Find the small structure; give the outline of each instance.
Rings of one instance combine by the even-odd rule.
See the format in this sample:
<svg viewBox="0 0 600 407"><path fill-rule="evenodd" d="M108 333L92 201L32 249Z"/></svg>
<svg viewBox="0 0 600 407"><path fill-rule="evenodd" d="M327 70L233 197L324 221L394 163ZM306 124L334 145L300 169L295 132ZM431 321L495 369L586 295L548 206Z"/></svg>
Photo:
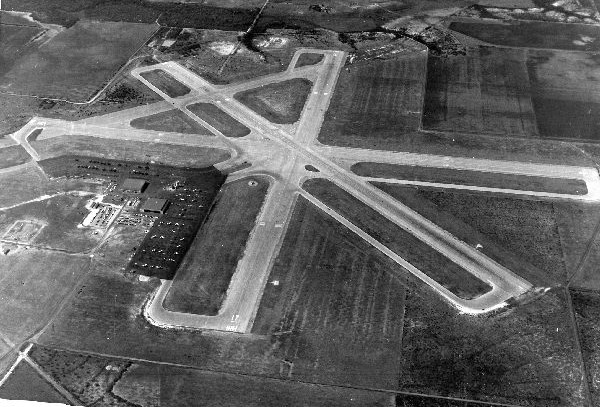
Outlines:
<svg viewBox="0 0 600 407"><path fill-rule="evenodd" d="M152 213L164 214L169 204L169 203L166 199L154 198L148 198L143 204L141 208L142 211Z"/></svg>
<svg viewBox="0 0 600 407"><path fill-rule="evenodd" d="M126 193L134 193L139 194L143 193L147 186L148 186L148 182L146 180L142 179L130 178L126 178L121 187L121 190Z"/></svg>

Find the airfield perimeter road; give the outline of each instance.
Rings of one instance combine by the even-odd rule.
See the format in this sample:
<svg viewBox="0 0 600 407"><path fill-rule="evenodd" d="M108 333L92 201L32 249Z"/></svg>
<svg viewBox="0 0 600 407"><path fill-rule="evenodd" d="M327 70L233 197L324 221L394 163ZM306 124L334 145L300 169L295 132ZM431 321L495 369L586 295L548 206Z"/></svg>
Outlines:
<svg viewBox="0 0 600 407"><path fill-rule="evenodd" d="M426 283L461 311L474 314L489 311L505 305L506 301L531 289L531 284L368 183L368 179L362 178L345 169L343 163L366 161L486 171L500 173L583 179L588 187L588 195L559 195L565 199L600 200L600 180L596 169L437 156L320 146L317 137L340 71L347 56L343 52L306 49L299 49L287 70L239 84L215 86L175 63L171 62L135 69L132 74L166 100L162 102L75 122L36 118L11 136L25 147L35 160L41 158L26 139L35 128L44 128L38 140L67 134L162 142L227 149L233 154L228 164L244 161L252 163L251 167L236 173L236 179L248 174L266 174L273 178L260 215L236 270L219 315L207 316L171 312L163 308L163 301L172 283L165 280L145 309L146 317L157 325L249 332L272 265L283 239L296 197L302 195ZM309 177L323 177L328 178L363 202L492 286L492 291L470 300L459 298L301 188L302 182ZM275 125L237 101L233 96L240 91L294 78L307 78L314 84L299 121L293 125ZM215 133L215 137L132 129L128 124L132 119L169 110L175 107ZM249 136L238 139L228 139L188 110L187 106L199 102L212 102L252 130ZM191 92L183 97L171 98L142 77L139 73L154 69L163 69L190 88ZM325 58L319 64L295 69L295 61L302 52L323 53ZM495 189L499 192L539 195L539 192ZM317 168L319 173L305 171L307 163ZM466 187L484 192L490 188Z"/></svg>

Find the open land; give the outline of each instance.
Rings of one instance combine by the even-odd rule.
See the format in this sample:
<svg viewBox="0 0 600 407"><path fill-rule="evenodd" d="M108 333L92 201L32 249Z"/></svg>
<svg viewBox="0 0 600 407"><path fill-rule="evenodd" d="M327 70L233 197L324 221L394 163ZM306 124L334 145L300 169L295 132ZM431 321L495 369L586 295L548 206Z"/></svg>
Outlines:
<svg viewBox="0 0 600 407"><path fill-rule="evenodd" d="M596 51L600 49L596 41L600 34L600 28L593 25L569 24L561 25L557 31L557 25L547 22L517 21L502 23L456 22L450 24L450 29L492 44L513 47L522 47L556 49L587 51Z"/></svg>
<svg viewBox="0 0 600 407"><path fill-rule="evenodd" d="M546 192L563 194L584 195L588 192L584 180L520 175L460 170L445 168L419 167L415 166L362 162L352 165L351 170L356 174L364 177L409 180L414 181L451 184L466 185L494 188Z"/></svg>
<svg viewBox="0 0 600 407"><path fill-rule="evenodd" d="M156 70L148 71L141 74L141 76L170 97L174 98L186 95L192 90L178 81L165 71L158 69Z"/></svg>
<svg viewBox="0 0 600 407"><path fill-rule="evenodd" d="M3 336L14 342L22 341L43 327L56 310L63 299L74 287L87 270L91 261L89 257L75 256L57 251L41 250L33 248L26 249L22 248L4 257L0 269L2 285L0 292L3 298L0 316L0 329Z"/></svg>
<svg viewBox="0 0 600 407"><path fill-rule="evenodd" d="M26 203L16 207L0 211L0 233L4 235L12 226L17 221L25 220L45 225L29 244L31 245L65 251L71 253L81 253L88 252L100 242L102 235L95 230L82 230L78 227L89 212L85 207L88 200L94 197L90 192L81 193L77 192L63 194L35 202Z"/></svg>
<svg viewBox="0 0 600 407"><path fill-rule="evenodd" d="M323 54L315 53L302 53L299 58L298 58L296 63L295 68L299 68L304 66L313 65L317 64L323 60Z"/></svg>
<svg viewBox="0 0 600 407"><path fill-rule="evenodd" d="M253 333L271 336L278 357L288 362L282 367L291 379L309 374L323 382L344 382L364 386L395 389L397 385L399 355L403 322L405 288L410 274L303 198L299 198L284 242L269 277L253 329Z"/></svg>
<svg viewBox="0 0 600 407"><path fill-rule="evenodd" d="M413 56L406 56L377 62L369 61L360 62L355 65L348 65L342 70L321 130L319 137L320 143L371 148L377 141L394 137L404 132L416 131L419 127L425 77L426 54L420 53Z"/></svg>
<svg viewBox="0 0 600 407"><path fill-rule="evenodd" d="M458 238L473 246L481 245L480 250L485 254L535 284L541 286L553 286L565 284L569 275L573 273L599 219L595 212L597 206L563 202L534 200L515 197L497 196L490 194L443 190L426 187L415 187L376 183L376 186L442 227Z"/></svg>
<svg viewBox="0 0 600 407"><path fill-rule="evenodd" d="M21 400L36 401L42 403L57 403L68 404L68 400L65 398L30 365L26 362L20 362L17 366L6 382L0 388L0 398L11 400Z"/></svg>
<svg viewBox="0 0 600 407"><path fill-rule="evenodd" d="M140 142L121 139L117 145L112 140L98 137L79 135L66 135L34 141L30 145L44 158L49 158L75 154L121 160L145 162L153 161L158 164L197 167L206 167L225 160L229 158L229 154L226 150L204 147L198 147L172 144L165 148L165 143L149 142Z"/></svg>
<svg viewBox="0 0 600 407"><path fill-rule="evenodd" d="M24 54L30 49L35 48L35 38L44 31L38 26L8 25L4 19L4 13L0 22L0 32L2 36L2 41L0 41L0 77L8 73L20 56Z"/></svg>
<svg viewBox="0 0 600 407"><path fill-rule="evenodd" d="M31 158L27 152L19 145L7 146L9 147L0 148L0 169L14 166L28 162Z"/></svg>
<svg viewBox="0 0 600 407"><path fill-rule="evenodd" d="M350 402L360 403L361 406L379 406L391 403L393 395L382 392L334 387L215 372L149 363L133 363L113 358L80 353L34 345L28 358L78 401L88 403L96 399L103 404L114 403L129 403L142 406L195 406L199 404L215 404L233 406L262 406L269 405L304 406L308 403L312 404L334 406L344 406Z"/></svg>
<svg viewBox="0 0 600 407"><path fill-rule="evenodd" d="M587 369L587 379L590 387L591 399L592 404L598 404L600 401L600 355L598 352L598 348L600 341L600 316L599 312L600 306L600 294L596 291L584 291L572 290L571 295L576 321L578 326L581 345L581 349L584 363Z"/></svg>
<svg viewBox="0 0 600 407"><path fill-rule="evenodd" d="M564 290L559 288L551 291L534 301L520 305L511 312L479 318L470 318L459 314L425 290L407 292L401 368L400 389L408 392L518 405L541 406L586 405L584 377L577 350L577 339Z"/></svg>
<svg viewBox="0 0 600 407"><path fill-rule="evenodd" d="M215 105L210 103L195 103L187 107L188 110L213 127L222 134L227 137L243 137L249 134L251 130L233 118Z"/></svg>
<svg viewBox="0 0 600 407"><path fill-rule="evenodd" d="M429 57L427 67L427 81L423 111L423 127L430 130L498 134L505 134L524 137L530 137L536 134L535 119L531 99L530 88L524 50L478 47L470 50L466 56L440 57Z"/></svg>
<svg viewBox="0 0 600 407"><path fill-rule="evenodd" d="M86 101L94 95L147 39L156 30L156 26L152 25L106 22L81 21L72 27L59 33L42 46L16 60L10 70L0 78L0 89L13 93L64 99L80 102Z"/></svg>
<svg viewBox="0 0 600 407"><path fill-rule="evenodd" d="M303 78L298 78L276 83L265 85L261 87L241 92L234 95L237 100L268 120L275 123L282 124L288 124L295 123L299 119L309 93L312 87L312 83L308 80Z"/></svg>
<svg viewBox="0 0 600 407"><path fill-rule="evenodd" d="M247 177L224 185L215 200L207 220L203 224L200 231L191 244L187 254L175 275L173 283L164 302L164 307L169 310L204 315L217 315L239 261L244 252L248 238L255 225L256 219L261 209L269 184L267 178Z"/></svg>
<svg viewBox="0 0 600 407"><path fill-rule="evenodd" d="M598 85L600 78L598 69L600 65L596 54L589 53L547 50L529 50L527 64L532 87L532 95L538 129L541 137L565 140L597 141L600 130L600 122L598 118L600 111L600 89Z"/></svg>
<svg viewBox="0 0 600 407"><path fill-rule="evenodd" d="M141 118L135 119L130 122L131 126L135 128L150 130L194 134L211 135L212 133L195 121L190 118L178 109L165 112L159 113Z"/></svg>
<svg viewBox="0 0 600 407"><path fill-rule="evenodd" d="M415 187L376 183L376 186L442 227L458 238L473 246L481 245L480 250L485 254L536 285L551 286L566 283L567 276L574 270L578 259L591 236L597 220L593 207L586 205L535 200L478 193L441 190L425 187ZM565 253L573 253L573 257L565 257Z"/></svg>
<svg viewBox="0 0 600 407"><path fill-rule="evenodd" d="M405 230L388 220L383 216L328 180L322 179L311 179L304 183L303 188L354 224L392 250L411 264L459 297L466 299L471 299L482 295L491 289L489 285L472 274Z"/></svg>

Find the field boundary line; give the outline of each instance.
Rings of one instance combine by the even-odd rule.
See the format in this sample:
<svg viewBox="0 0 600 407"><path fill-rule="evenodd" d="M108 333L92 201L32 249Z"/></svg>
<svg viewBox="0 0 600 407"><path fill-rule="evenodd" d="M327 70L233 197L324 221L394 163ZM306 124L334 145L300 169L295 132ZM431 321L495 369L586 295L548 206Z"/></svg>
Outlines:
<svg viewBox="0 0 600 407"><path fill-rule="evenodd" d="M173 362L157 361L147 359L123 356L100 352L74 349L62 346L48 345L32 342L36 345L45 348L100 358L110 358L118 360L141 363L188 369L211 374L221 374L230 376L256 378L262 380L267 380L271 382L286 383L294 383L334 389L348 389L396 395L416 396L482 404L487 406L504 407L522 407L514 404L490 402L441 396L434 396L421 393L398 390L364 386L322 383L307 380L268 376L263 376L251 373L235 372L225 370L213 369Z"/></svg>
<svg viewBox="0 0 600 407"><path fill-rule="evenodd" d="M60 394L68 400L72 405L76 406L81 404L81 402L75 398L72 394L57 382L34 361L29 357L29 353L22 359L27 363L47 382ZM29 348L31 349L32 344Z"/></svg>

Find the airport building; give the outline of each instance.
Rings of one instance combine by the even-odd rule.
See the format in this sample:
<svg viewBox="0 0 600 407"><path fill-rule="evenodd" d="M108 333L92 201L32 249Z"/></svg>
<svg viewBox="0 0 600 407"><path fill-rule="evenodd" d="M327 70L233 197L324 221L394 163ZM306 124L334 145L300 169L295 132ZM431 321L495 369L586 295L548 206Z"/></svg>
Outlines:
<svg viewBox="0 0 600 407"><path fill-rule="evenodd" d="M133 178L126 178L121 187L122 192L127 193L133 193L140 194L144 192L148 185L148 183L146 180Z"/></svg>
<svg viewBox="0 0 600 407"><path fill-rule="evenodd" d="M169 203L166 199L152 198L148 198L143 204L141 208L143 212L160 214L164 214L168 207Z"/></svg>

